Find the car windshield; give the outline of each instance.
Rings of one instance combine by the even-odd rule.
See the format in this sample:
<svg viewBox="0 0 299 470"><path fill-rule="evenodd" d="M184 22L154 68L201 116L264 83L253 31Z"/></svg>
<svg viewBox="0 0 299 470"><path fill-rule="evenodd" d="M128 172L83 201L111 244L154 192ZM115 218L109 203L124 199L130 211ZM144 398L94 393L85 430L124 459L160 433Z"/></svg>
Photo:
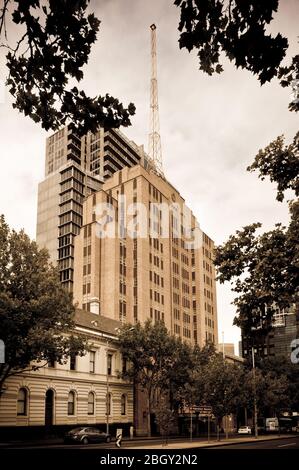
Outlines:
<svg viewBox="0 0 299 470"><path fill-rule="evenodd" d="M84 430L86 428L82 427L78 427L73 429L69 432L72 433L78 433Z"/></svg>

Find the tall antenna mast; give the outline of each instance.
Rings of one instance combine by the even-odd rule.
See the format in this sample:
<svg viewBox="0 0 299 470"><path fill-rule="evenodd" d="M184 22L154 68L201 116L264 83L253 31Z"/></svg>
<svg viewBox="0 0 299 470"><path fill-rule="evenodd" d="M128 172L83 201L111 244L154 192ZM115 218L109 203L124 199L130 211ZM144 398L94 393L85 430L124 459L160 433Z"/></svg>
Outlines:
<svg viewBox="0 0 299 470"><path fill-rule="evenodd" d="M156 169L158 173L163 175L161 143L160 130L159 118L158 95L157 70L157 62L156 39L156 25L153 23L150 27L151 33L151 76L150 99L150 122L149 145L149 155L153 161L155 165Z"/></svg>

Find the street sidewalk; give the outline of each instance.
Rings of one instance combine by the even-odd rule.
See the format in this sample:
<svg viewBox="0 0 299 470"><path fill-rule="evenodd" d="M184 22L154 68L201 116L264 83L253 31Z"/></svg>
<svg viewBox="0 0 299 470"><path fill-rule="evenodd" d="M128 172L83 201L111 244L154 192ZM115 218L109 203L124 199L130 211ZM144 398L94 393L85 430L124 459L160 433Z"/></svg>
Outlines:
<svg viewBox="0 0 299 470"><path fill-rule="evenodd" d="M242 437L238 436L226 438L223 436L221 441L217 441L216 436L212 436L209 442L206 437L196 437L191 441L188 437L176 436L170 437L167 444L156 443L155 441L160 440L161 442L161 437L135 437L131 439L128 437L123 438L123 448L132 449L174 449L203 448L219 446L223 446L236 443L254 442L259 441L259 442L276 439L290 438L290 434L286 435L259 436L257 440L253 437ZM12 448L20 445L23 447L40 447L49 446L49 447L63 444L63 439L56 437L48 437L50 438L22 440L18 439L0 442L0 448ZM143 441L151 441L148 444ZM137 443L142 440L139 445ZM126 447L126 443L130 444Z"/></svg>
<svg viewBox="0 0 299 470"><path fill-rule="evenodd" d="M259 436L257 439L254 437L249 437L239 438L241 437L227 438L229 439L224 438L220 441L215 440L205 441L201 441L191 440L184 442L168 442L168 444L157 444L137 446L135 447L130 446L130 449L163 449L167 450L174 449L183 449L204 448L226 446L226 445L247 443L254 442L261 442L270 440L285 439L290 438L290 434L286 435Z"/></svg>

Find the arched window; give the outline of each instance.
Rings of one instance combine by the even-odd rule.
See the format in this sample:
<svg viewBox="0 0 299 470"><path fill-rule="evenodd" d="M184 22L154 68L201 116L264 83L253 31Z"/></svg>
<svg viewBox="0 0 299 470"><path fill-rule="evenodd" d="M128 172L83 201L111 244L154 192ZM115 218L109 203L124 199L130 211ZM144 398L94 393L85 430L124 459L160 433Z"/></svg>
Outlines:
<svg viewBox="0 0 299 470"><path fill-rule="evenodd" d="M70 391L68 395L68 415L74 415L75 413L75 393L72 391Z"/></svg>
<svg viewBox="0 0 299 470"><path fill-rule="evenodd" d="M121 415L126 415L126 408L127 402L127 398L125 394L122 394L121 397Z"/></svg>
<svg viewBox="0 0 299 470"><path fill-rule="evenodd" d="M18 393L17 400L17 415L23 416L27 415L27 390L24 388L20 388Z"/></svg>
<svg viewBox="0 0 299 470"><path fill-rule="evenodd" d="M93 392L89 392L88 397L88 415L94 415L95 407L95 396Z"/></svg>
<svg viewBox="0 0 299 470"><path fill-rule="evenodd" d="M106 414L111 415L111 403L112 399L111 394L110 392L108 395L106 393Z"/></svg>

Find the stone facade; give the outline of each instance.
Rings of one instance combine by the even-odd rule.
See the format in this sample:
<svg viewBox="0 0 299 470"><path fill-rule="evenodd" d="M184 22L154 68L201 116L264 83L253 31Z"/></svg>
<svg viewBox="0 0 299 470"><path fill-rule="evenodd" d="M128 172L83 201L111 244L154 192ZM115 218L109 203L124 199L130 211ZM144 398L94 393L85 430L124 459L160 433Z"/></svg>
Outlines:
<svg viewBox="0 0 299 470"><path fill-rule="evenodd" d="M91 313L78 310L76 314L76 331L87 336L91 346L91 350L81 357L72 358L65 364L51 364L36 371L10 377L5 383L5 390L0 400L0 434L4 437L11 436L35 434L38 436L42 433L48 432L63 433L68 429L80 425L95 425L105 431L107 427L107 391L109 398L110 415L108 417L109 430L113 436L117 428L122 427L127 435L133 423L133 385L119 377L123 365L121 355L118 350L116 329L120 327L120 323L104 317L97 317Z"/></svg>

